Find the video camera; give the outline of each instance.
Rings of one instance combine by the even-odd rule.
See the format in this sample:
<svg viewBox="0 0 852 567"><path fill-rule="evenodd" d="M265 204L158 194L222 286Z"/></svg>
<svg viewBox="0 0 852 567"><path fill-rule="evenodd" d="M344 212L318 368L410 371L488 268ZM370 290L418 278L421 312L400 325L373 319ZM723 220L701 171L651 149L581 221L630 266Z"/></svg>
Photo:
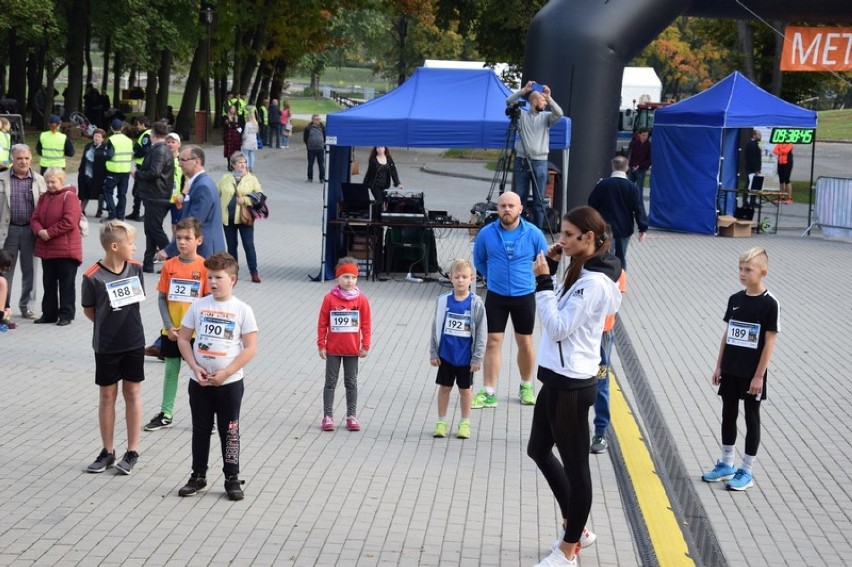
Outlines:
<svg viewBox="0 0 852 567"><path fill-rule="evenodd" d="M525 107L527 101L522 99L511 104L506 107L505 114L513 120L517 120L519 118L521 110Z"/></svg>

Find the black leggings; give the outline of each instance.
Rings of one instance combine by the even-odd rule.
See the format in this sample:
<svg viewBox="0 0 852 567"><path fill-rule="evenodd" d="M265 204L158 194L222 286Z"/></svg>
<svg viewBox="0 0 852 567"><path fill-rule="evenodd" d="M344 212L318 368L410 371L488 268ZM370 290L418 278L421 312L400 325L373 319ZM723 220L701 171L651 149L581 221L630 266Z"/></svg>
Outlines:
<svg viewBox="0 0 852 567"><path fill-rule="evenodd" d="M239 429L240 408L244 390L243 379L220 387L201 386L194 380L189 380L189 399L192 416L192 471L201 475L207 474L211 433L215 416L222 449L223 471L226 477L239 475L240 436Z"/></svg>
<svg viewBox="0 0 852 567"><path fill-rule="evenodd" d="M761 434L760 421L760 402L756 400L754 396L746 396L743 401L746 427L745 454L756 457L759 446ZM722 396L723 403L721 433L722 445L735 445L737 437L737 421L739 410L739 398Z"/></svg>
<svg viewBox="0 0 852 567"><path fill-rule="evenodd" d="M597 386L593 385L575 390L559 390L544 385L541 389L536 402L527 453L535 461L548 483L559 505L562 516L566 521L565 542L577 543L587 521L592 501L592 486L589 465L589 450L590 446L588 414L597 394ZM561 464L552 451L555 444L561 458Z"/></svg>

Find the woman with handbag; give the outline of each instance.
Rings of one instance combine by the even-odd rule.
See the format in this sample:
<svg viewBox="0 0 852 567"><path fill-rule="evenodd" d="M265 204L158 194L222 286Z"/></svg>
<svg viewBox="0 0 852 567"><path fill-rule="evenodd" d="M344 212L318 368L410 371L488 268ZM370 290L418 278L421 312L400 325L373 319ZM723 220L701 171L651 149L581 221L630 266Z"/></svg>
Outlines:
<svg viewBox="0 0 852 567"><path fill-rule="evenodd" d="M252 206L253 202L250 195L262 193L262 189L256 176L248 171L246 156L239 151L230 156L230 167L232 171L224 175L217 186L219 192L223 223L223 228L228 252L238 261L238 234L243 246L252 282L257 283L261 282L258 271L257 258L254 242L254 218L252 214Z"/></svg>
<svg viewBox="0 0 852 567"><path fill-rule="evenodd" d="M69 325L75 316L76 304L76 292L75 283L78 266L82 263L81 206L74 187L66 185L66 176L64 170L58 167L50 167L45 172L44 177L48 191L40 197L31 219L30 227L36 238L34 252L35 256L42 259L44 293L42 301L42 316L34 321L35 324L56 323L60 326Z"/></svg>

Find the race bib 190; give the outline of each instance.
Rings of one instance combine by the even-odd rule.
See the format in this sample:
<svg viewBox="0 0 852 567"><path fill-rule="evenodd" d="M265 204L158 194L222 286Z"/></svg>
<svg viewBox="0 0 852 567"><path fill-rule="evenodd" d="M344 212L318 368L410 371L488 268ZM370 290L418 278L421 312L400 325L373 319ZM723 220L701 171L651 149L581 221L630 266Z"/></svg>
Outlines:
<svg viewBox="0 0 852 567"><path fill-rule="evenodd" d="M196 335L195 347L199 353L206 356L217 357L227 356L230 348L236 339L236 320L226 315L217 315L202 313L199 327L195 329Z"/></svg>
<svg viewBox="0 0 852 567"><path fill-rule="evenodd" d="M106 284L106 288L110 301L112 309L118 309L124 306L141 302L146 298L138 275L127 278L110 282Z"/></svg>

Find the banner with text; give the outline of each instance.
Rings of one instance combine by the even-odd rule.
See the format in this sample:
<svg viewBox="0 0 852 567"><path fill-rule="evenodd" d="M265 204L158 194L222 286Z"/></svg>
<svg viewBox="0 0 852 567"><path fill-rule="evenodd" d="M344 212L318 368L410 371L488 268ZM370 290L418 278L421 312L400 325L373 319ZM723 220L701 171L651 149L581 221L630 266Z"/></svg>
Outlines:
<svg viewBox="0 0 852 567"><path fill-rule="evenodd" d="M782 71L852 71L852 27L791 27L785 29L785 38L780 67Z"/></svg>

